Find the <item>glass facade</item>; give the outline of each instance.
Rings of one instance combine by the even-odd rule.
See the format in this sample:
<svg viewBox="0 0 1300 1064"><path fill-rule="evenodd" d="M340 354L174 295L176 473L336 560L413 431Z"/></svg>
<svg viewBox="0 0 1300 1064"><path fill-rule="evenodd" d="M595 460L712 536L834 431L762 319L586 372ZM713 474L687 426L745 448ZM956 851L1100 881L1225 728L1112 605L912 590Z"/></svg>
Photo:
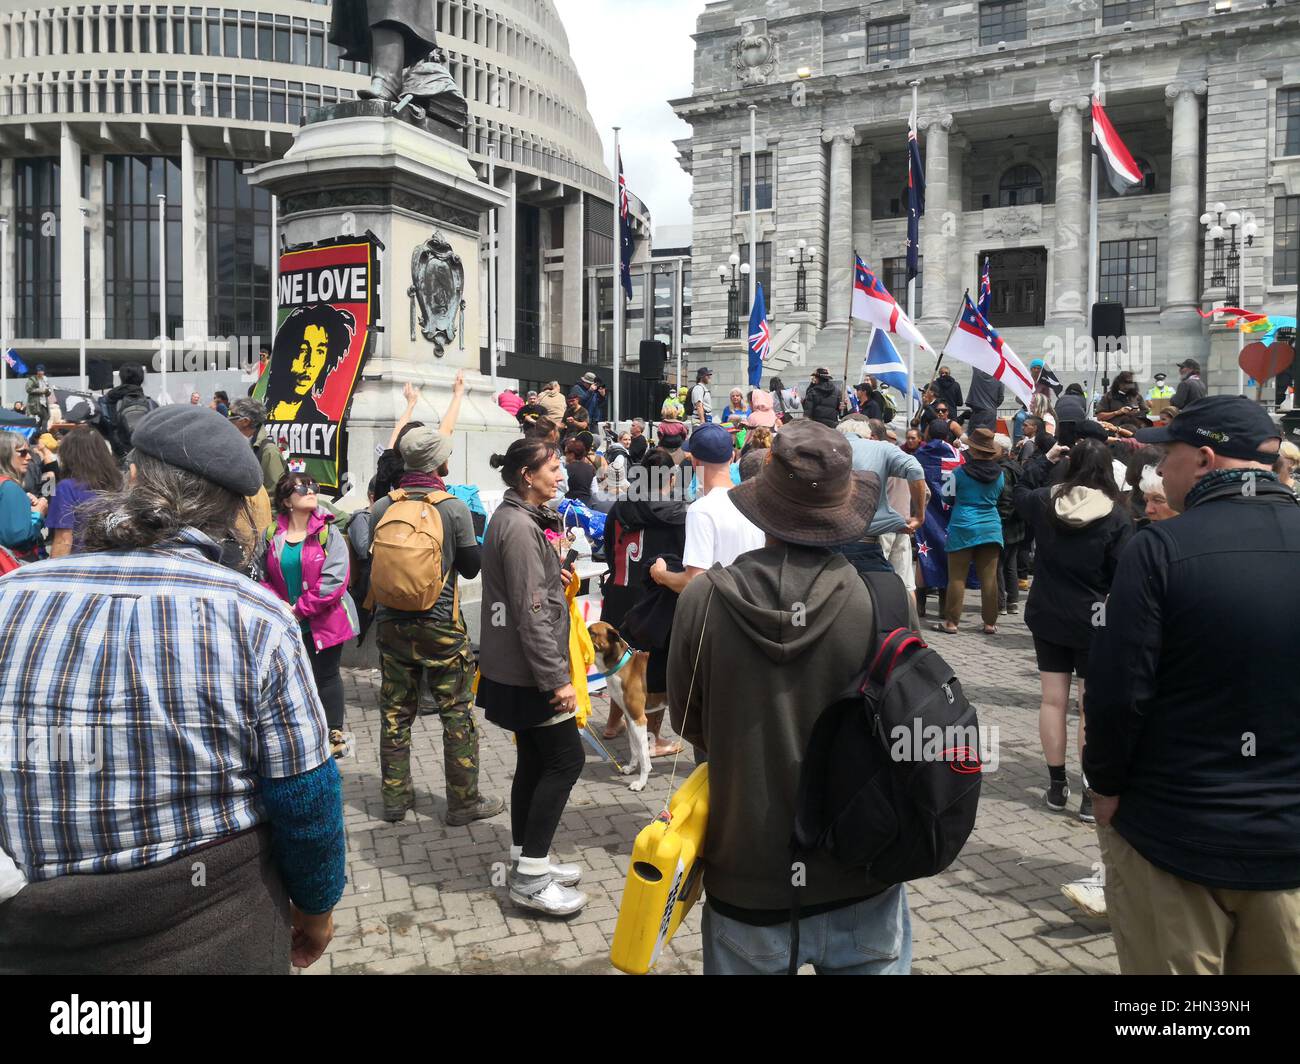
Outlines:
<svg viewBox="0 0 1300 1064"><path fill-rule="evenodd" d="M213 336L257 337L268 344L273 334L271 282L273 245L271 194L265 189L251 186L244 173L244 164L233 160L209 159L207 165L209 328Z"/></svg>
<svg viewBox="0 0 1300 1064"><path fill-rule="evenodd" d="M15 160L13 248L15 266L14 291L16 317L13 331L5 334L45 339L57 339L61 336L59 263L60 247L58 218L60 203L60 165L56 158L35 158Z"/></svg>
<svg viewBox="0 0 1300 1064"><path fill-rule="evenodd" d="M167 332L173 339L182 329L181 174L179 159L129 155L104 157L104 207L106 339L147 340L158 336L160 287L158 195L166 195Z"/></svg>

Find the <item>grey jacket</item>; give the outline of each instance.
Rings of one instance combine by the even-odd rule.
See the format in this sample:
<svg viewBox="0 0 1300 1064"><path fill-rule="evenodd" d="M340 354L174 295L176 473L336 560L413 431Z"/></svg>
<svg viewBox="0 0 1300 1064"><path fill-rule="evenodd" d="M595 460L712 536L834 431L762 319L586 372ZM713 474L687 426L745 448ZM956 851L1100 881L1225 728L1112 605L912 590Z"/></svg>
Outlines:
<svg viewBox="0 0 1300 1064"><path fill-rule="evenodd" d="M548 508L529 505L515 490L509 489L488 524L483 547L482 570L482 626L480 644L480 669L483 676L498 683L554 691L571 682L568 651L569 635L569 614L561 576L561 558L545 534L546 529L562 532L562 516Z"/></svg>

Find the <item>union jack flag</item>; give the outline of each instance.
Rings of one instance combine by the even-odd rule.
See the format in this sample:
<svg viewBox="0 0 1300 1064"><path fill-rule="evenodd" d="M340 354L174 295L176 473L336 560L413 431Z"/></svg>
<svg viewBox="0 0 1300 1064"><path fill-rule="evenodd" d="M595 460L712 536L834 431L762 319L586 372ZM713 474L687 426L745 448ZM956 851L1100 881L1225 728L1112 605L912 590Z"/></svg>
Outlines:
<svg viewBox="0 0 1300 1064"><path fill-rule="evenodd" d="M925 213L925 177L920 152L916 126L916 113L912 113L908 133L908 166L907 187L908 209L906 259L907 279L911 283L920 273L919 251L919 220Z"/></svg>
<svg viewBox="0 0 1300 1064"><path fill-rule="evenodd" d="M762 364L771 356L771 332L767 317L764 294L761 283L756 284L756 292L750 318L748 339L749 347L749 377L750 387L760 387Z"/></svg>

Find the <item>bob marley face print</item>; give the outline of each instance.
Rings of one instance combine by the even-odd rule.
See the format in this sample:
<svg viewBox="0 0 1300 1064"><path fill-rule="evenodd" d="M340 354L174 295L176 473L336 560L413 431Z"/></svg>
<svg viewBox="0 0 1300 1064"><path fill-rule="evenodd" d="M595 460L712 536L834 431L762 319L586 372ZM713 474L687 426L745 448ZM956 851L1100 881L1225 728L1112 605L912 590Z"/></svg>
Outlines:
<svg viewBox="0 0 1300 1064"><path fill-rule="evenodd" d="M317 409L316 402L323 392L329 377L347 355L356 326L355 318L350 311L324 303L294 308L276 333L267 385L266 403L271 421L324 422L332 419Z"/></svg>

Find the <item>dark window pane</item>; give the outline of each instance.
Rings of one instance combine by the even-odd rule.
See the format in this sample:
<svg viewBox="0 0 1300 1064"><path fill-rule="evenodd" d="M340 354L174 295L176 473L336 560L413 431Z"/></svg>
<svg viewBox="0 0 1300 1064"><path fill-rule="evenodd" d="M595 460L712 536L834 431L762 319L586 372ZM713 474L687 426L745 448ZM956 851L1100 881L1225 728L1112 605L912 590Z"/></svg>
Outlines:
<svg viewBox="0 0 1300 1064"><path fill-rule="evenodd" d="M1025 164L1012 167L1003 174L999 187L999 205L1003 207L1040 203L1044 203L1044 191L1041 175L1035 167Z"/></svg>
<svg viewBox="0 0 1300 1064"><path fill-rule="evenodd" d="M882 260L883 281L887 289L902 308L907 309L907 266L906 257L895 257ZM919 318L923 312L923 292L924 256L919 256L915 292L915 318Z"/></svg>
<svg viewBox="0 0 1300 1064"><path fill-rule="evenodd" d="M1120 25L1127 21L1138 22L1155 18L1155 0L1103 0L1103 26Z"/></svg>
<svg viewBox="0 0 1300 1064"><path fill-rule="evenodd" d="M1286 196L1275 199L1273 271L1273 284L1278 285L1297 284L1300 279L1300 196Z"/></svg>
<svg viewBox="0 0 1300 1064"><path fill-rule="evenodd" d="M1099 257L1099 293L1101 301L1122 303L1129 308L1157 307L1156 276L1157 262L1157 241L1153 239L1135 240L1105 241L1101 243Z"/></svg>
<svg viewBox="0 0 1300 1064"><path fill-rule="evenodd" d="M992 0L980 5L980 41L982 45L995 45L1000 42L1005 42L1024 40L1027 35L1027 0Z"/></svg>
<svg viewBox="0 0 1300 1064"><path fill-rule="evenodd" d="M907 59L910 52L910 18L905 18L879 22L871 22L867 24L867 37L866 60L869 64L887 60Z"/></svg>
<svg viewBox="0 0 1300 1064"><path fill-rule="evenodd" d="M1300 155L1300 88L1279 90L1277 94L1276 154L1280 156Z"/></svg>

